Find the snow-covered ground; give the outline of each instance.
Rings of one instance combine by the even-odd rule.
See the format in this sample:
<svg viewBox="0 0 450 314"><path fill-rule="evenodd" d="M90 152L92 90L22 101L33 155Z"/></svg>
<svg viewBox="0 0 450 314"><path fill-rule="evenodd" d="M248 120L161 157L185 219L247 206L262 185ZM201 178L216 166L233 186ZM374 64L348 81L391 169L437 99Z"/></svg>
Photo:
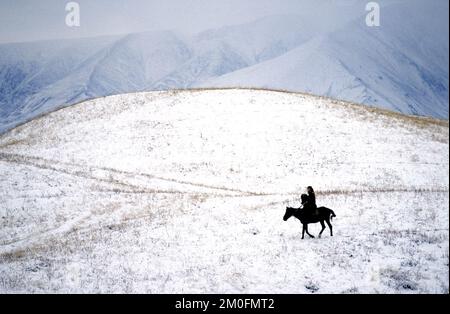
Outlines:
<svg viewBox="0 0 450 314"><path fill-rule="evenodd" d="M232 89L138 93L96 99L57 111L16 128L0 137L0 292L104 292L315 293L448 293L449 289L449 132L448 121L417 118L307 95L258 90L240 90ZM336 213L333 238L326 229L321 239L300 238L301 224L292 218L285 223L282 219L286 206L298 206L300 195L308 184L316 188L318 204L332 208ZM314 235L320 230L319 225L309 225Z"/></svg>

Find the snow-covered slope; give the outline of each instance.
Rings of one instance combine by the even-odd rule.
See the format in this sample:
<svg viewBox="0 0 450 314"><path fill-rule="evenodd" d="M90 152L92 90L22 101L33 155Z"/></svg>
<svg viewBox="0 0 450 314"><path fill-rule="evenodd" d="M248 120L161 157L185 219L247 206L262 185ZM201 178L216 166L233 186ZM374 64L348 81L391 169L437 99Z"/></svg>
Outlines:
<svg viewBox="0 0 450 314"><path fill-rule="evenodd" d="M449 187L449 129L446 121L410 117L307 95L256 90L208 90L204 91L156 92L112 96L89 101L54 112L16 128L0 137L0 292L211 292L295 293L422 292L448 293ZM308 184L316 188L318 204L332 208L336 213L333 238L326 231L321 239L300 239L300 222L292 220L281 221L286 206L298 206L300 195ZM320 226L312 225L309 230L317 234Z"/></svg>
<svg viewBox="0 0 450 314"><path fill-rule="evenodd" d="M206 31L195 36L191 40L191 46L193 50L193 58L175 71L150 87L154 89L159 90L163 89L192 87L219 76L228 73L277 57L302 44L317 35L326 31L318 24L309 24L306 18L296 15L276 15L263 18L251 23Z"/></svg>
<svg viewBox="0 0 450 314"><path fill-rule="evenodd" d="M229 74L212 81L204 82L201 86L215 86L219 87L240 86L275 88L307 92L371 105L409 114L424 115L447 119L449 90L448 2L432 1L418 11L416 6L392 5L382 10L382 22L380 28L368 28L362 18L333 33L321 36L281 56ZM434 16L433 22L425 19L430 16Z"/></svg>

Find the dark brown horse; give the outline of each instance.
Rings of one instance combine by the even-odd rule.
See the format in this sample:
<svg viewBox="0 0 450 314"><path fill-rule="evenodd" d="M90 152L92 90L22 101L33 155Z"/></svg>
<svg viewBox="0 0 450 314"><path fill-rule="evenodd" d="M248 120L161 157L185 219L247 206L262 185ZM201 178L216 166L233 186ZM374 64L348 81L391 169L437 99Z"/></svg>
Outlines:
<svg viewBox="0 0 450 314"><path fill-rule="evenodd" d="M286 212L283 218L284 221L286 221L292 216L293 216L300 220L303 226L302 233L302 238L303 240L305 231L310 237L314 238L315 237L308 232L308 223L315 223L320 222L322 228L319 234L320 238L325 228L325 221L330 229L330 235L333 236L332 227L330 220L334 217L336 217L334 211L328 208L324 207L317 207L317 215L312 213L306 209L298 208L286 207Z"/></svg>

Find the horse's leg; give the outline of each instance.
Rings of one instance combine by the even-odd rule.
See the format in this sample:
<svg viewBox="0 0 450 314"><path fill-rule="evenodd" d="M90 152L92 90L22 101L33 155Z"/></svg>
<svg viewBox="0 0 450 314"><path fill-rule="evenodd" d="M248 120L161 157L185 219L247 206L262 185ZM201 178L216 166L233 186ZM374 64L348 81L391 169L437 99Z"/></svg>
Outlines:
<svg viewBox="0 0 450 314"><path fill-rule="evenodd" d="M326 222L330 229L330 235L333 236L332 227L332 226L329 219L326 219Z"/></svg>
<svg viewBox="0 0 450 314"><path fill-rule="evenodd" d="M319 238L320 238L325 228L326 228L323 220L321 220L320 223L322 227L322 228L319 234Z"/></svg>
<svg viewBox="0 0 450 314"><path fill-rule="evenodd" d="M306 223L305 227L306 225L305 230L306 228L306 233L312 238L314 238L314 236L309 233L308 230L308 226Z"/></svg>
<svg viewBox="0 0 450 314"><path fill-rule="evenodd" d="M303 223L302 227L303 225L302 230L302 238L300 239L304 239L305 230L305 226Z"/></svg>

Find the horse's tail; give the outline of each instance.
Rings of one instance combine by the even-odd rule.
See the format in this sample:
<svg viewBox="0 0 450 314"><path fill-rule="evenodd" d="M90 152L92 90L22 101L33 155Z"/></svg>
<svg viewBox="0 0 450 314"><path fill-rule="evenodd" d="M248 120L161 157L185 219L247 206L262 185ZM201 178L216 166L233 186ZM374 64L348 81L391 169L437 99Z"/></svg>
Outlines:
<svg viewBox="0 0 450 314"><path fill-rule="evenodd" d="M330 214L330 220L332 220L334 216L335 218L336 216L333 210L331 209L329 209L330 211L331 216Z"/></svg>

